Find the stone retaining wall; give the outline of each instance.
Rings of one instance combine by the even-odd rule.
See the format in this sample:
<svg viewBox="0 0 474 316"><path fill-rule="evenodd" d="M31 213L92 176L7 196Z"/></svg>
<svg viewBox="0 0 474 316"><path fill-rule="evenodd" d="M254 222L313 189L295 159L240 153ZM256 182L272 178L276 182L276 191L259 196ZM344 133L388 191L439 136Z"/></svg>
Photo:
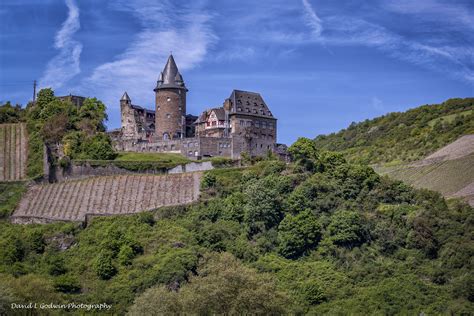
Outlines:
<svg viewBox="0 0 474 316"><path fill-rule="evenodd" d="M12 223L44 223L56 221L73 221L84 222L89 215L112 215L129 214L156 209L160 207L187 204L198 200L201 175L200 172L166 175L126 175L97 177L51 184L34 185L29 188L11 217Z"/></svg>

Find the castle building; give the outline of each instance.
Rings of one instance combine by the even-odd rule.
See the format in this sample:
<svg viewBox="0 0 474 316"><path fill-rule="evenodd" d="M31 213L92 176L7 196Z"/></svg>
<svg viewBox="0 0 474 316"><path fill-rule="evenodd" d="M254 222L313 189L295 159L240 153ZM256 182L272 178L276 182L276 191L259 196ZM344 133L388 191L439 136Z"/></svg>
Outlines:
<svg viewBox="0 0 474 316"><path fill-rule="evenodd" d="M186 95L188 90L175 62L174 57L170 55L166 64L157 81L155 89L155 111L134 104L126 91L120 100L121 116L121 128L119 134L112 134L116 149L120 151L170 152L179 153L190 158L197 158L217 156L231 157L237 159L245 152L252 156L262 156L270 152L281 153L285 146L277 143L277 120L259 93L237 90L232 91L231 95L224 101L222 106L208 109L202 112L198 117L186 113Z"/></svg>

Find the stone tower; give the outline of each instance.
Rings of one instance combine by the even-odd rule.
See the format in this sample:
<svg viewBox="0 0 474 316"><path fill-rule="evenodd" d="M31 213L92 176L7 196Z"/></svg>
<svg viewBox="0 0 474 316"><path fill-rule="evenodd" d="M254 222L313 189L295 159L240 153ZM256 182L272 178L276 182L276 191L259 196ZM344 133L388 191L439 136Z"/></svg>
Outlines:
<svg viewBox="0 0 474 316"><path fill-rule="evenodd" d="M124 139L131 139L137 137L138 130L135 118L134 111L132 107L131 100L126 91L120 100L121 116L121 123L122 135Z"/></svg>
<svg viewBox="0 0 474 316"><path fill-rule="evenodd" d="M160 139L176 139L184 137L186 128L185 124L186 106L186 92L188 91L172 55L170 55L166 64L158 79L156 88L154 90L156 94L156 110L155 119L156 137Z"/></svg>

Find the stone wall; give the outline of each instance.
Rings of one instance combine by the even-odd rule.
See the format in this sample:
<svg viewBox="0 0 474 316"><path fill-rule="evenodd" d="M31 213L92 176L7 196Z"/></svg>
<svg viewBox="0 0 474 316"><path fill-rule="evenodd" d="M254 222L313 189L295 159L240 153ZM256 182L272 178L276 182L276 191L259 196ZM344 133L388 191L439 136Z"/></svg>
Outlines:
<svg viewBox="0 0 474 316"><path fill-rule="evenodd" d="M202 174L198 172L168 175L128 175L97 177L52 184L31 185L11 217L12 223L46 223L56 221L71 221L84 222L87 216L96 215L112 215L131 214L143 211L156 209L160 207L187 204L198 200L200 191L200 181Z"/></svg>
<svg viewBox="0 0 474 316"><path fill-rule="evenodd" d="M26 125L22 123L17 124L0 124L0 181L17 181L26 179L26 175L28 147L28 140L27 136Z"/></svg>
<svg viewBox="0 0 474 316"><path fill-rule="evenodd" d="M172 174L188 172L203 171L214 169L210 161L196 162L192 162L187 164L179 165L173 168L162 170L151 169L147 170L133 171L118 167L112 163L101 166L94 166L86 162L82 162L78 163L73 161L70 167L65 170L58 166L55 171L55 181L62 182L62 181L88 178L94 176L130 175L135 174L153 174L157 175L164 174Z"/></svg>

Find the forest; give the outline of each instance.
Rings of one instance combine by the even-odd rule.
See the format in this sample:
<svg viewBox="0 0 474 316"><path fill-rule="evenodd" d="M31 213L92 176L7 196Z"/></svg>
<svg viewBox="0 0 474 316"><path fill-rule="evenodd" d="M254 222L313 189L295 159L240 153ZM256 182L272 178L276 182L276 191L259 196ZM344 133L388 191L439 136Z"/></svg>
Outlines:
<svg viewBox="0 0 474 316"><path fill-rule="evenodd" d="M13 225L4 219L0 223L0 314L5 313L11 302L47 302L106 303L112 305L111 313L132 315L157 314L348 314L469 314L473 309L474 294L472 233L474 220L472 208L458 200L445 200L439 193L414 189L400 182L379 176L369 166L347 161L342 154L321 150L312 140L301 138L289 148L294 162L286 164L270 156L243 167L214 169L205 173L202 180L200 202L190 205L160 209L131 216L96 217L85 226L73 223L58 223L43 225ZM10 214L18 199L24 184L5 186L0 194L3 213Z"/></svg>

